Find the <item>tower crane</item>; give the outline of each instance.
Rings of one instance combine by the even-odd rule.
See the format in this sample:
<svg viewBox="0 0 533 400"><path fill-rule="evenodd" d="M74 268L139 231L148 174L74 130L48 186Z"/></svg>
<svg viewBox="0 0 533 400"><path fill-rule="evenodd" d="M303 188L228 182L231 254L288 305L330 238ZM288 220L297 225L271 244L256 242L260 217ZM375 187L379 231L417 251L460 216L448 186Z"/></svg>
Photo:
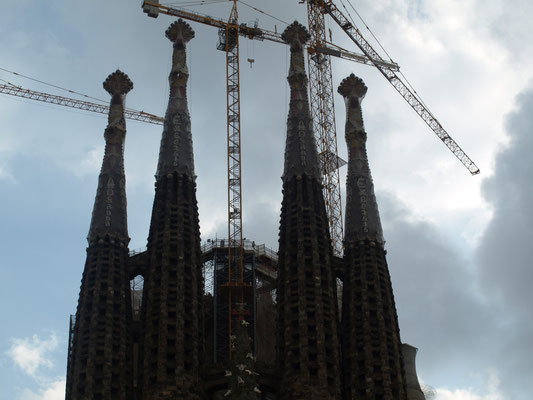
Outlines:
<svg viewBox="0 0 533 400"><path fill-rule="evenodd" d="M374 65L380 72L391 84L438 137L469 171L473 175L479 174L480 170L453 139L449 135L429 109L424 104L418 95L397 75L395 71L383 65L383 59L364 37L360 31L350 21L336 6L332 0L307 0L310 25L320 19L323 21L323 15L328 14L339 26L363 53L371 60ZM315 25L311 25L315 33L315 37L318 42L325 36L324 30Z"/></svg>
<svg viewBox="0 0 533 400"><path fill-rule="evenodd" d="M51 94L27 89L9 83L7 84L0 84L0 93L33 100L59 105L96 113L107 114L109 113L109 106L107 105L90 102ZM126 109L124 113L127 119L155 124L162 125L164 121L162 117L144 112L130 109Z"/></svg>
<svg viewBox="0 0 533 400"><path fill-rule="evenodd" d="M300 3L307 3L308 22L311 39L308 49L310 103L316 140L319 153L323 178L323 188L330 229L331 238L334 252L339 257L342 253L343 229L339 169L345 162L338 157L337 146L331 65L331 56L350 60L375 67L379 70L436 135L473 175L479 174L479 169L454 140L450 136L416 93L398 75L399 68L398 64L383 59L372 47L361 33L335 5L332 0L299 0ZM227 22L210 16L162 5L157 0L143 1L143 9L149 16L156 17L161 13L216 27L223 31L229 26ZM325 17L326 13L334 20L363 53L361 54L353 53L326 40ZM235 35L247 37L252 40L267 40L283 44L280 34L244 24L235 24ZM231 211L227 224L231 226ZM228 96L232 87L228 82ZM233 224L234 228L241 227L241 224ZM233 0L235 11L237 0ZM232 188L228 183L228 192ZM235 178L240 180L240 176Z"/></svg>
<svg viewBox="0 0 533 400"><path fill-rule="evenodd" d="M224 285L228 292L228 318L229 334L231 338L232 308L231 303L234 295L242 304L246 287L244 280L243 255L242 208L240 103L239 54L239 35L252 40L267 40L279 43L286 44L280 34L259 28L255 26L251 27L238 22L237 0L233 0L233 4L228 21L223 20L206 15L163 5L157 0L143 1L142 10L151 17L156 18L161 13L212 26L219 29L219 42L216 49L226 52L227 92L227 147L228 229L228 282ZM366 55L353 53L325 41L322 41L307 49L309 53L321 57L334 56L373 66L374 61L369 59ZM333 165L331 159L335 158L336 167L343 161L338 159L335 145L335 151L321 156L322 169L330 172L331 166L324 167L325 163ZM384 60L379 60L383 67L398 71L398 65ZM340 210L340 199L339 205L330 216L330 220L335 219L335 212ZM342 234L337 239L337 243L342 243ZM339 191L338 179L334 187ZM324 192L329 194L330 188L326 188ZM340 249L335 252L340 255ZM342 218L340 224L342 230ZM339 226L338 221L335 226Z"/></svg>

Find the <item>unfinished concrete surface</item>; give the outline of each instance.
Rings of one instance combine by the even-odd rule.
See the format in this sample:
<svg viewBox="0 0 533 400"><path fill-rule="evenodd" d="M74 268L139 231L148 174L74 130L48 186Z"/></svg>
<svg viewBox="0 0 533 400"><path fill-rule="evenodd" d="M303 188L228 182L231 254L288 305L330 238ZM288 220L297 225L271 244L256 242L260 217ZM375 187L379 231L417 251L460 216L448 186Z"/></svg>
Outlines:
<svg viewBox="0 0 533 400"><path fill-rule="evenodd" d="M416 357L418 349L417 348L406 343L402 343L402 351L405 369L406 382L407 392L407 396L408 400L425 400L425 396L420 386L417 375L416 370Z"/></svg>

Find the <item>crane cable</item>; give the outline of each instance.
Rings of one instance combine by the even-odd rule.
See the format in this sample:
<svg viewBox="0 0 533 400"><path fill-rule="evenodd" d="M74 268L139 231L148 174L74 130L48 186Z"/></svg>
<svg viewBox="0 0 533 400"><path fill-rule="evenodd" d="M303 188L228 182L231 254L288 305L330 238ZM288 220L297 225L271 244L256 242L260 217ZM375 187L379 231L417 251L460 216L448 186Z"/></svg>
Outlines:
<svg viewBox="0 0 533 400"><path fill-rule="evenodd" d="M163 5L170 6L176 5L181 6L190 6L203 5L227 2L227 0L200 0L198 1L192 1L176 2L172 2L162 3Z"/></svg>
<svg viewBox="0 0 533 400"><path fill-rule="evenodd" d="M272 18L278 21L287 25L290 25L287 22L282 20L255 7L250 5L245 2L241 0L239 3L244 5L267 16Z"/></svg>
<svg viewBox="0 0 533 400"><path fill-rule="evenodd" d="M107 103L109 102L87 95L79 92L64 88L60 86L48 83L19 73L5 69L1 67L0 66L0 70L10 73L14 75L22 77L36 82L56 88L70 93L94 100L96 100L102 103ZM3 79L2 80L5 82Z"/></svg>
<svg viewBox="0 0 533 400"><path fill-rule="evenodd" d="M381 43L366 23L362 17L349 0L346 0L347 2L358 17L374 39L375 39L379 46L388 57L389 61L393 62L392 58L388 53ZM350 16L350 20L351 18L353 24L354 22L345 6L344 7L344 3L343 6Z"/></svg>
<svg viewBox="0 0 533 400"><path fill-rule="evenodd" d="M393 62L392 58L372 31L366 23L360 14L355 8L350 1L351 0L346 0L347 2L353 10L374 39L375 39L379 46L388 57L391 62ZM415 95L417 99L426 109L430 114L434 117L416 90L411 84L407 78L400 69L398 72L403 78L411 90ZM343 0L339 0L347 13L353 25L355 25L354 21L350 13L344 4Z"/></svg>

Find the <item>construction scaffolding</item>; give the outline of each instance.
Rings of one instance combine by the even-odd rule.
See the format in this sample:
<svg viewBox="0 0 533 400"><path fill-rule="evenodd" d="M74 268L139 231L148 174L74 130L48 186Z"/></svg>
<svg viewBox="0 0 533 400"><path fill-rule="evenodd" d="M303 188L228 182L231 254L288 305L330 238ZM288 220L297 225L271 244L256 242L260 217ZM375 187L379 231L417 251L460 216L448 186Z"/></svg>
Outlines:
<svg viewBox="0 0 533 400"><path fill-rule="evenodd" d="M229 273L228 250L229 241L225 239L209 239L201 246L204 259L204 272L205 292L207 301L206 308L207 315L206 324L207 335L212 339L212 347L208 345L209 349L212 353L213 362L228 360L229 354L229 329L227 316L230 312L228 298L231 292L227 290ZM249 334L253 341L253 350L257 353L257 297L275 290L277 255L274 251L263 245L256 245L254 241L243 240L243 280L248 288L245 292L245 302L248 306L245 318L249 324ZM234 280L241 279L235 276Z"/></svg>

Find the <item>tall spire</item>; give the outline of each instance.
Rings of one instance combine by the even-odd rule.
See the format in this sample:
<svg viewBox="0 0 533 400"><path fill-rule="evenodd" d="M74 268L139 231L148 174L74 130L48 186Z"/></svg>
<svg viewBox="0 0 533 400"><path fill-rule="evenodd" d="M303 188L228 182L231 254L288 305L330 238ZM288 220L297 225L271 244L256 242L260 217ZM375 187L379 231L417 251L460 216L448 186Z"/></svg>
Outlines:
<svg viewBox="0 0 533 400"><path fill-rule="evenodd" d="M187 85L189 74L186 62L186 45L194 36L194 32L188 24L180 19L167 28L166 36L173 44L172 68L169 77L170 93L168 106L165 119L156 178L158 180L164 175L175 172L184 173L192 179L194 178L194 166L190 117L187 102Z"/></svg>
<svg viewBox="0 0 533 400"><path fill-rule="evenodd" d="M308 82L305 67L303 50L305 44L311 36L302 25L295 21L282 33L282 39L290 45L291 58L288 79L290 87L290 101L287 125L287 131L285 155L285 164L283 177L284 181L294 175L305 175L321 180L315 141L312 128L312 119L310 114L307 87Z"/></svg>
<svg viewBox="0 0 533 400"><path fill-rule="evenodd" d="M341 82L338 91L345 99L347 116L346 121L346 139L349 155L347 185L347 191L342 309L342 361L344 396L346 400L372 399L393 400L406 400L406 387L398 322L391 282L386 260L380 220L367 158L365 145L367 136L364 128L361 107L361 102L368 89L361 80L352 74Z"/></svg>
<svg viewBox="0 0 533 400"><path fill-rule="evenodd" d="M124 115L125 99L126 94L133 88L133 84L127 75L118 70L108 76L103 85L105 90L112 96L111 101L107 127L104 134L106 143L104 157L98 183L97 193L94 205L88 240L90 242L106 234L112 235L128 240L125 182L124 161L124 145L126 133L126 128Z"/></svg>
<svg viewBox="0 0 533 400"><path fill-rule="evenodd" d="M303 26L295 22L286 29L282 36L291 48L291 64L288 78L291 90L291 97L287 127L287 136L283 182L283 198L280 222L277 300L277 312L278 316L277 335L278 359L280 370L280 400L304 399L315 400L337 400L341 399L340 384L339 344L337 334L337 308L334 272L332 266L333 255L324 200L322 193L317 152L314 141L306 87L307 79L305 72L303 50L309 35Z"/></svg>
<svg viewBox="0 0 533 400"><path fill-rule="evenodd" d="M371 239L383 244L384 242L380 218L367 156L366 147L367 134L364 127L361 107L361 103L368 90L362 80L352 74L344 79L338 89L339 93L344 97L346 106L346 116L345 135L349 159L348 164L346 216L345 230L345 240L356 239L360 240Z"/></svg>
<svg viewBox="0 0 533 400"><path fill-rule="evenodd" d="M129 240L127 232L126 217L126 203L123 150L126 131L124 119L124 97L134 86L125 74L117 70L109 76L104 83L104 88L112 95L108 125L105 131L106 148L98 186L89 236L86 261L82 279L75 322L71 330L70 347L67 371L66 400L98 399L105 400L128 400L133 398L131 320L131 307L129 285L129 272L127 268L128 251L127 244Z"/></svg>
<svg viewBox="0 0 533 400"><path fill-rule="evenodd" d="M203 360L203 291L202 258L199 227L189 114L187 110L186 87L188 74L185 62L185 44L194 37L194 32L183 20L177 20L165 33L174 44L173 65L170 75L170 95L162 140L150 230L147 249L149 262L145 277L141 317L143 326L141 363L143 400L181 399L198 400L202 399L202 388L200 380L200 366Z"/></svg>

